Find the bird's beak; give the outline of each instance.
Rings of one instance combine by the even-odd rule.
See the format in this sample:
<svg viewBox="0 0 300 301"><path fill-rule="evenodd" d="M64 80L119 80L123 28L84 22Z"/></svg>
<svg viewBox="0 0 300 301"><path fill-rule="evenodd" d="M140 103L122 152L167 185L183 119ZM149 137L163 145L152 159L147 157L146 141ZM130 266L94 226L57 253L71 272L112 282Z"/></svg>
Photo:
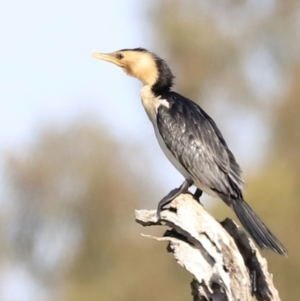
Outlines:
<svg viewBox="0 0 300 301"><path fill-rule="evenodd" d="M115 53L107 53L109 54L103 53L96 53L96 52L92 54L92 57L106 61L114 64L120 67L124 67L124 63L118 59L116 58Z"/></svg>

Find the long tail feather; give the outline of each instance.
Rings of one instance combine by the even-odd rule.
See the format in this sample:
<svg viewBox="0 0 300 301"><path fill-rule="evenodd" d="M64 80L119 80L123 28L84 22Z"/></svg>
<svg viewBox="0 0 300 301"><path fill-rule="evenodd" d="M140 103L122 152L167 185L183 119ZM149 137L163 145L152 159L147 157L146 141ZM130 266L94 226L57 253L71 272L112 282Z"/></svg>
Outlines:
<svg viewBox="0 0 300 301"><path fill-rule="evenodd" d="M283 255L288 254L284 247L279 241L265 225L261 220L254 212L246 202L242 198L237 200L233 200L232 204L234 210L236 214L243 226L249 233L261 249L270 249L277 253Z"/></svg>

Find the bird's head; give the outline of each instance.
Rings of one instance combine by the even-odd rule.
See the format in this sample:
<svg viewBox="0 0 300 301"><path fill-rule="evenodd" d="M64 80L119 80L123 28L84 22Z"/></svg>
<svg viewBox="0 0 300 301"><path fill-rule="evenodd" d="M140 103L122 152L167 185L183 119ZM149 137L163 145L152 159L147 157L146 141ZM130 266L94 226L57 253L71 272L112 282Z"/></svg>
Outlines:
<svg viewBox="0 0 300 301"><path fill-rule="evenodd" d="M140 80L144 85L148 85L155 90L169 90L173 83L173 79L174 77L171 71L165 61L160 58L155 54L143 48L136 48L134 49L124 49L111 53L94 53L91 55L95 58L110 62L122 68L127 74L136 78Z"/></svg>

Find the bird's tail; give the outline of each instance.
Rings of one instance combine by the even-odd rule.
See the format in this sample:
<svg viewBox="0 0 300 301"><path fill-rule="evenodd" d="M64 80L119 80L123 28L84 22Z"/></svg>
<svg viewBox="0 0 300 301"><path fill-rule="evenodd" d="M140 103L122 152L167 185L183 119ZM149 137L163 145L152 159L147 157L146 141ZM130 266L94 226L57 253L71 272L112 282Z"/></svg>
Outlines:
<svg viewBox="0 0 300 301"><path fill-rule="evenodd" d="M233 208L236 214L243 226L249 233L261 249L270 249L277 253L286 256L287 252L284 247L265 225L261 220L254 212L246 202L242 198L237 200L233 200Z"/></svg>

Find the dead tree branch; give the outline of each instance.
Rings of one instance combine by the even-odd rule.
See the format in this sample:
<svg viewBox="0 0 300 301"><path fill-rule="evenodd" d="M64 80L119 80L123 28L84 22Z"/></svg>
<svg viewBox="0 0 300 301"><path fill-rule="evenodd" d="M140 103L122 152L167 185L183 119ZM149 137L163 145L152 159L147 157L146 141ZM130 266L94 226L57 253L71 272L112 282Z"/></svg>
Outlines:
<svg viewBox="0 0 300 301"><path fill-rule="evenodd" d="M239 300L244 301L280 301L279 295L273 284L272 276L267 269L267 263L251 240L247 238L244 232L238 229L237 225L232 220L227 219L221 223L217 221L205 211L203 207L188 194L183 194L176 198L169 209L162 212L162 221L157 221L156 210L136 210L136 221L143 226L166 225L171 229L166 231L163 237L155 237L148 235L142 235L161 241L169 242L167 250L173 253L177 262L191 273L195 279L191 282L193 301L235 301Z"/></svg>

